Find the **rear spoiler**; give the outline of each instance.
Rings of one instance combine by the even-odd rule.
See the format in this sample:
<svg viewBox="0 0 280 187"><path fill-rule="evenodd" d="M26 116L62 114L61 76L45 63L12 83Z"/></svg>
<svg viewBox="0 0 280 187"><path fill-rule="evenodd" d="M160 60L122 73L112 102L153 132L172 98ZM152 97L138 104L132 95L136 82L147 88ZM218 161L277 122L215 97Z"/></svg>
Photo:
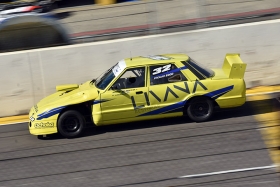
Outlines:
<svg viewBox="0 0 280 187"><path fill-rule="evenodd" d="M245 72L247 64L242 61L240 57L240 54L236 53L238 54L226 54L224 61L223 67L222 68L224 72L228 77L228 78L235 79L243 79L244 77Z"/></svg>

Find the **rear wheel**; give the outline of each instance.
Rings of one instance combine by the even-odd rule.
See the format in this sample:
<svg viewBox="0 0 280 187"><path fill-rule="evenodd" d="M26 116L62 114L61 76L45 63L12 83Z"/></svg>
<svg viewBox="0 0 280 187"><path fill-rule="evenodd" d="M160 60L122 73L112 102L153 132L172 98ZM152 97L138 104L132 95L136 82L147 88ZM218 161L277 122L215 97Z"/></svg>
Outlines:
<svg viewBox="0 0 280 187"><path fill-rule="evenodd" d="M190 118L194 121L197 122L201 122L206 121L212 116L213 112L213 104L212 100L211 100L207 98L201 97L197 97L190 101L190 102L187 107L187 113Z"/></svg>
<svg viewBox="0 0 280 187"><path fill-rule="evenodd" d="M45 139L44 138L44 136L42 135L38 135L37 138L41 140Z"/></svg>
<svg viewBox="0 0 280 187"><path fill-rule="evenodd" d="M72 138L77 137L81 135L85 126L85 121L82 115L77 111L73 110L70 110L65 112L59 117L58 124L58 132L63 136L67 138Z"/></svg>

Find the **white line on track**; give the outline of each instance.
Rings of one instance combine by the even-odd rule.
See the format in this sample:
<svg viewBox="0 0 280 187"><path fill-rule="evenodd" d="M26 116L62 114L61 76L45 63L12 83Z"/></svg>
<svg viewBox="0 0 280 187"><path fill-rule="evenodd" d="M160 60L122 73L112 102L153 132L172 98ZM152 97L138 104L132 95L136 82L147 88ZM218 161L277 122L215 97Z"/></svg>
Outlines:
<svg viewBox="0 0 280 187"><path fill-rule="evenodd" d="M268 166L254 167L250 168L246 168L240 169L230 170L215 172L206 173L200 174L188 175L177 177L180 178L190 178L203 177L215 175L224 174L240 172L251 171L257 170L261 170L275 168L278 166L276 165L270 165Z"/></svg>
<svg viewBox="0 0 280 187"><path fill-rule="evenodd" d="M272 181L266 181L252 182L248 184L265 184L263 183L267 184L265 183L279 182L275 180L270 180Z"/></svg>

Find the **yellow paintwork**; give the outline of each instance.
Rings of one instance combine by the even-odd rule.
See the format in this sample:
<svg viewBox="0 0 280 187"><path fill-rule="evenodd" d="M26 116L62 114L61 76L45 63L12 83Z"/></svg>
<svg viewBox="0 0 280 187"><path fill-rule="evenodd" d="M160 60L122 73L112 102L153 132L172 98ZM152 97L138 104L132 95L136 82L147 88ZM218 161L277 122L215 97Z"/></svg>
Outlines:
<svg viewBox="0 0 280 187"><path fill-rule="evenodd" d="M226 55L222 69L228 77L228 78L233 79L242 79L244 76L247 64L243 63L241 59L238 57L241 55L237 54L230 54Z"/></svg>
<svg viewBox="0 0 280 187"><path fill-rule="evenodd" d="M254 116L256 120L260 121L260 128L263 139L267 146L271 159L277 167L277 170L280 171L280 151L278 148L280 145L280 135L279 137L280 131L280 112L278 111L274 112L276 106L264 107L261 105L256 105L252 107L259 113ZM265 95L255 95L250 97L253 100L262 100L271 99L269 96ZM265 89L268 90L275 91L270 88L277 88L277 86L268 87L271 89ZM260 91L258 89L254 89L256 90Z"/></svg>
<svg viewBox="0 0 280 187"><path fill-rule="evenodd" d="M56 91L69 91L75 89L76 89L80 86L77 84L67 84L65 85L60 85L56 86Z"/></svg>
<svg viewBox="0 0 280 187"><path fill-rule="evenodd" d="M0 118L0 125L14 124L17 123L28 122L28 115L22 115L18 116L13 116Z"/></svg>
<svg viewBox="0 0 280 187"><path fill-rule="evenodd" d="M119 66L122 66L122 72L130 68L141 67L145 67L146 77L145 87L141 87L117 90L110 89L122 74L118 74L103 90L96 87L95 83L88 81L81 85L66 85L56 86L57 92L41 100L30 110L29 117L33 121L29 127L30 133L34 135L52 134L57 132L57 122L60 114L70 106L73 108L79 103L90 102L92 106L91 111L94 124L98 126L112 124L169 117L179 116L183 115L183 108L189 99L198 96L212 97L221 108L234 107L244 104L246 99L245 95L246 87L243 79L246 66L241 60L238 54L227 54L222 69L211 69L216 73L212 77L200 79L188 68L182 62L190 60L188 56L183 54L166 54L161 56L149 57L138 57L125 59L119 62ZM167 64L174 64L185 77L188 81L172 82L156 85L150 85L151 78L149 70L149 66L162 65L163 67ZM169 57L164 59L157 57Z"/></svg>
<svg viewBox="0 0 280 187"><path fill-rule="evenodd" d="M40 135L56 133L57 131L57 121L59 114L53 115L49 117L37 120L39 116L37 115L53 110L51 109L56 109L60 107L64 107L66 105L70 106L71 105L75 105L75 104L95 99L98 95L97 90L92 88L90 81L88 81L77 88L69 92L65 91L59 91L45 98L40 101L36 105L32 107L29 113L29 119L32 117L36 120L31 123L33 124L31 127L29 126L30 133L36 135ZM49 123L53 123L53 126L49 126L44 128L42 127L39 128L34 125L42 123Z"/></svg>

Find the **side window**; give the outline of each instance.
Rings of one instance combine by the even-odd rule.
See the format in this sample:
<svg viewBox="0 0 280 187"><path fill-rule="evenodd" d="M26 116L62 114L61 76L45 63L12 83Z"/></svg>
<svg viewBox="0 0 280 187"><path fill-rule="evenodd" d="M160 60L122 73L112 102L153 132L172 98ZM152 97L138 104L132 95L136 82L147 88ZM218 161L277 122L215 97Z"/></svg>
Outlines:
<svg viewBox="0 0 280 187"><path fill-rule="evenodd" d="M156 85L170 83L178 82L187 80L185 76L181 73L181 69L176 67L176 65L174 64L163 64L165 65L150 66L150 85Z"/></svg>
<svg viewBox="0 0 280 187"><path fill-rule="evenodd" d="M131 88L144 87L145 85L145 67L136 67L138 68L134 68L128 69L123 73L121 77L118 78L114 84L111 89L127 89Z"/></svg>

